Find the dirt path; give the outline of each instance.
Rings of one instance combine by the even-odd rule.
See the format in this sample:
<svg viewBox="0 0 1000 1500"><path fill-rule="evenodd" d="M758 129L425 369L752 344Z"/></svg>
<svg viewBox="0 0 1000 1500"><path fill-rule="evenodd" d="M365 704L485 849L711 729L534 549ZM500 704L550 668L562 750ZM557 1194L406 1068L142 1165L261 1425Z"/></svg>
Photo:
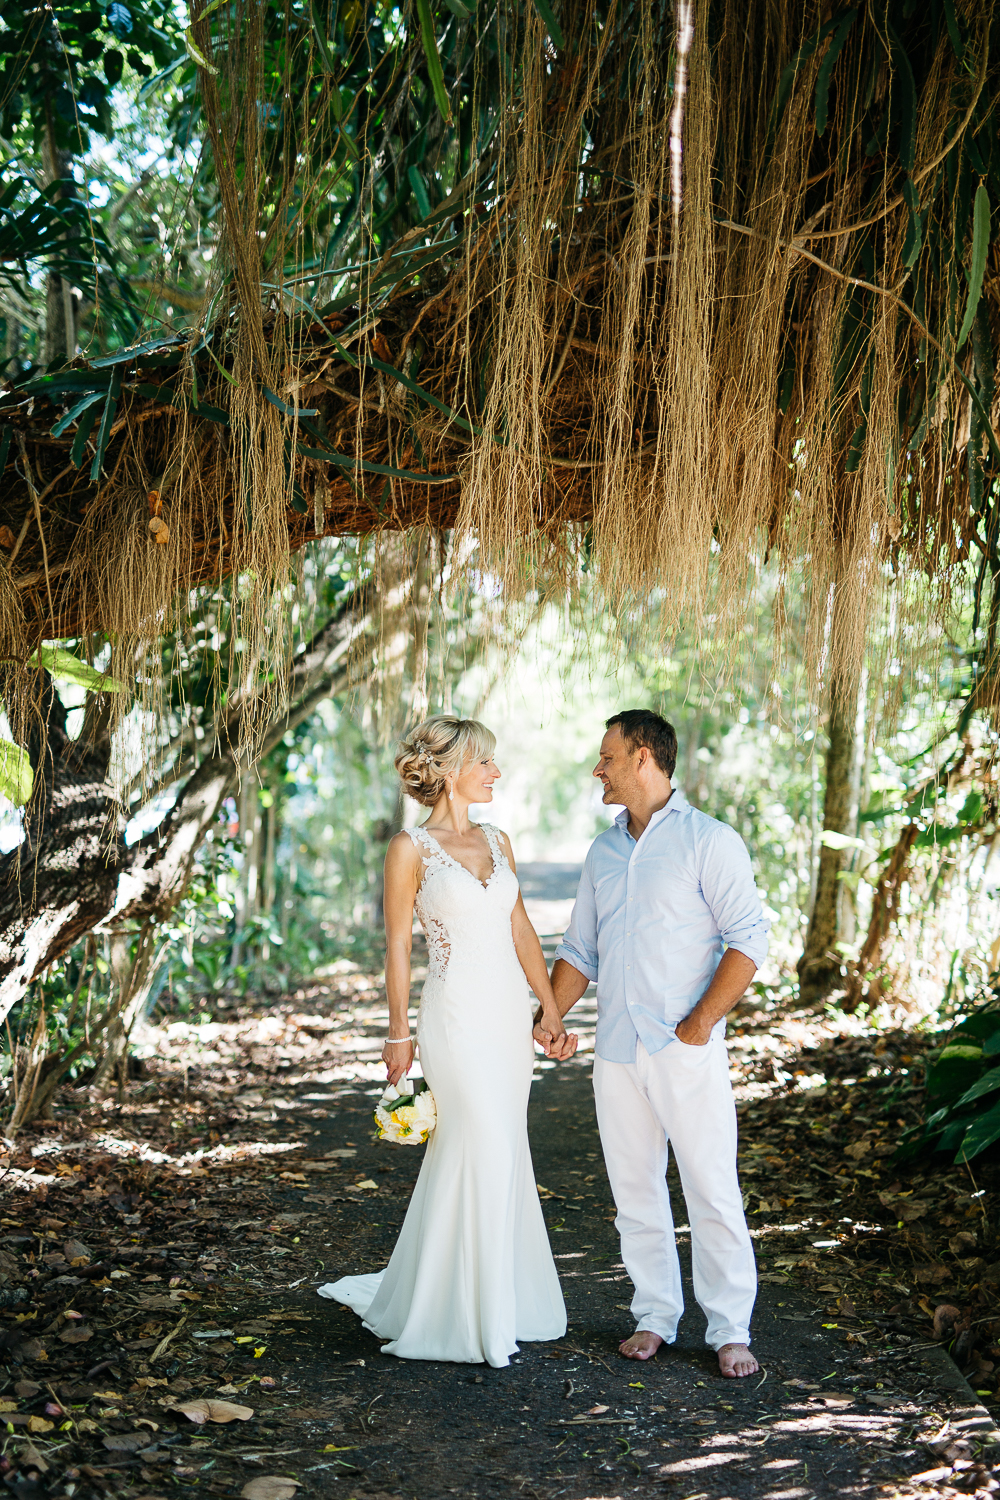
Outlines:
<svg viewBox="0 0 1000 1500"><path fill-rule="evenodd" d="M536 1175L549 1191L544 1208L570 1314L567 1338L555 1346L526 1344L508 1369L406 1363L380 1356L378 1343L349 1311L315 1298L308 1284L270 1297L267 1305L310 1315L293 1341L275 1343L271 1357L284 1365L270 1407L286 1431L288 1402L317 1409L300 1427L314 1451L296 1456L295 1470L317 1495L397 1496L522 1494L573 1499L641 1493L656 1479L677 1496L753 1496L763 1500L804 1500L809 1495L900 1493L907 1477L933 1466L919 1438L935 1434L947 1416L948 1404L919 1367L905 1369L891 1346L874 1355L830 1324L826 1310L786 1287L762 1286L754 1323L755 1349L766 1373L747 1382L723 1381L703 1343L704 1320L691 1295L677 1346L642 1367L617 1358L617 1339L630 1328L630 1284L621 1266L594 1115L587 1064L542 1072L531 1090L530 1129ZM323 1224L309 1223L308 1248L324 1261L323 1277L376 1269L385 1263L401 1221L415 1164L403 1149L368 1141L369 1097L338 1089L313 1150L357 1149L352 1168L380 1184L344 1202L325 1194ZM318 1195L290 1187L281 1194L287 1211L308 1210ZM686 1279L689 1272L688 1236L680 1234ZM340 1455L316 1452L329 1442L348 1449Z"/></svg>
<svg viewBox="0 0 1000 1500"><path fill-rule="evenodd" d="M820 1166L819 1107L842 1111L833 1061L827 1093L816 1087L803 1134L803 1093L781 1083L767 1098L757 1040L775 1019L746 1017L734 1027L733 1058L748 1057L742 1130L750 1219L762 1275L753 1342L765 1373L746 1382L723 1381L702 1342L704 1321L691 1296L678 1344L648 1365L620 1361L615 1348L632 1322L595 1123L588 1054L563 1067L539 1063L528 1117L537 1179L569 1310L569 1334L557 1345L526 1345L507 1370L386 1359L352 1313L315 1295L318 1283L386 1263L419 1165L419 1150L378 1144L372 1126L385 1002L374 980L354 971L278 1007L169 1026L146 1037L156 1077L134 1084L119 1108L67 1093L55 1121L25 1136L6 1179L0 1258L0 1304L11 1338L31 1333L0 1392L9 1427L0 1472L20 1500L238 1495L253 1476L289 1475L302 1495L360 1500L421 1500L450 1495L611 1500L652 1492L685 1500L806 1500L810 1497L988 1494L1000 1487L955 1425L961 1405L921 1363L923 1301L912 1288L916 1257L942 1254L919 1221L896 1225L896 1205L930 1191L921 1175L890 1185L888 1223L871 1222L879 1174ZM242 1405L246 1422L192 1424L184 1404L205 1398ZM797 1049L814 1072L823 1051L779 1037L782 1071L794 1077ZM859 1072L857 1049L841 1037L830 1056ZM874 1109L863 1082L845 1090L857 1111ZM941 1201L967 1215L958 1188L943 1184ZM859 1160L873 1131L855 1123ZM685 1224L679 1184L671 1177L678 1225ZM842 1125L838 1153L854 1138Z"/></svg>

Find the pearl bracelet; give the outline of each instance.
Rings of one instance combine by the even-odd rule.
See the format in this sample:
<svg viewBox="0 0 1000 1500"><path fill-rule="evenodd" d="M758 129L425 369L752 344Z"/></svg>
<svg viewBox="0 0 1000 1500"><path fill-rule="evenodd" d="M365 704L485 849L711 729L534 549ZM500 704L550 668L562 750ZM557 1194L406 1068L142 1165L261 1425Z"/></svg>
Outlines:
<svg viewBox="0 0 1000 1500"><path fill-rule="evenodd" d="M408 1036L409 1037L397 1039L386 1039L386 1045L397 1045L412 1042L412 1037Z"/></svg>

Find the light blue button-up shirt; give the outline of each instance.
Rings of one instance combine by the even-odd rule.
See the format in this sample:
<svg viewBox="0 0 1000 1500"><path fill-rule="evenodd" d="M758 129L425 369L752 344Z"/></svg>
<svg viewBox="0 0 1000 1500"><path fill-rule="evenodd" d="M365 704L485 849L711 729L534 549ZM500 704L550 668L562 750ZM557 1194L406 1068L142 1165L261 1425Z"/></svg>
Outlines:
<svg viewBox="0 0 1000 1500"><path fill-rule="evenodd" d="M758 898L746 845L733 829L692 807L676 787L664 808L655 813L637 841L629 834L627 809L590 846L569 927L556 954L597 984L598 1020L595 1050L604 1061L634 1063L637 1036L651 1055L675 1039L675 1026L690 1012L706 990L727 947L737 947L759 968L767 953L768 922ZM714 1029L724 1033L724 1019Z"/></svg>

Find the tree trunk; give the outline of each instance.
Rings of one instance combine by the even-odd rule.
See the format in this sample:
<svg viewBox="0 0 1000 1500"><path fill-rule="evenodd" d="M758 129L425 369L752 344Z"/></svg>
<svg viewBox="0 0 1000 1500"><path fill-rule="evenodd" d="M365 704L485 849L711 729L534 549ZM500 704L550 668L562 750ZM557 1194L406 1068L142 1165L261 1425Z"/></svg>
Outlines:
<svg viewBox="0 0 1000 1500"><path fill-rule="evenodd" d="M42 709L48 732L42 735L41 722L25 744L43 790L36 809L27 818L25 843L0 860L0 1025L36 976L114 912L116 924L161 922L181 899L193 874L198 851L237 780L235 752L241 713L253 711L254 704L237 705L218 734L218 749L184 781L173 807L159 825L131 848L124 847L124 820L107 794L106 776L110 753L106 711L97 697L80 741L68 741L65 728L66 713L48 679ZM359 590L347 600L296 660L289 682L290 713L265 735L260 754L268 754L288 730L312 715L323 698L348 687L350 645L371 625L368 592Z"/></svg>
<svg viewBox="0 0 1000 1500"><path fill-rule="evenodd" d="M851 834L850 827L857 753L858 679L837 680L831 685L823 816L823 834L832 836L829 842L821 840L817 864L815 892L804 950L798 965L801 999L807 1002L827 996L842 984L844 969L842 956L837 947L839 938L842 885L839 877L846 864L845 847L840 841Z"/></svg>
<svg viewBox="0 0 1000 1500"><path fill-rule="evenodd" d="M92 704L82 737L74 743L66 736L66 711L46 674L39 719L25 715L32 726L25 746L42 789L26 812L24 843L0 859L0 1024L37 975L95 927L113 907L125 859L124 821L108 800L107 775L110 750L106 711L101 703ZM11 697L20 690L17 679L11 677ZM15 704L9 717L18 720L20 706Z"/></svg>
<svg viewBox="0 0 1000 1500"><path fill-rule="evenodd" d="M64 365L72 359L76 352L76 308L71 285L58 274L53 272L46 278L46 308L43 359L46 364ZM60 181L71 184L72 153L58 150L54 143L54 133L49 122L43 145L43 167L46 184ZM73 190L68 186L61 191L61 196L70 194Z"/></svg>

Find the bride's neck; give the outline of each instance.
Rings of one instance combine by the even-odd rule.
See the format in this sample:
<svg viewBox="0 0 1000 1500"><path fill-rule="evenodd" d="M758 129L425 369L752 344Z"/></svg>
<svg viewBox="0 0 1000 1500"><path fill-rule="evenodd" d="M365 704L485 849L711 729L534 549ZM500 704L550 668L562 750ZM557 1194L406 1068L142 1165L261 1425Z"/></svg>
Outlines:
<svg viewBox="0 0 1000 1500"><path fill-rule="evenodd" d="M457 797L452 801L445 795L434 806L427 824L427 828L438 828L453 832L460 836L464 835L472 825L469 816L469 803Z"/></svg>

